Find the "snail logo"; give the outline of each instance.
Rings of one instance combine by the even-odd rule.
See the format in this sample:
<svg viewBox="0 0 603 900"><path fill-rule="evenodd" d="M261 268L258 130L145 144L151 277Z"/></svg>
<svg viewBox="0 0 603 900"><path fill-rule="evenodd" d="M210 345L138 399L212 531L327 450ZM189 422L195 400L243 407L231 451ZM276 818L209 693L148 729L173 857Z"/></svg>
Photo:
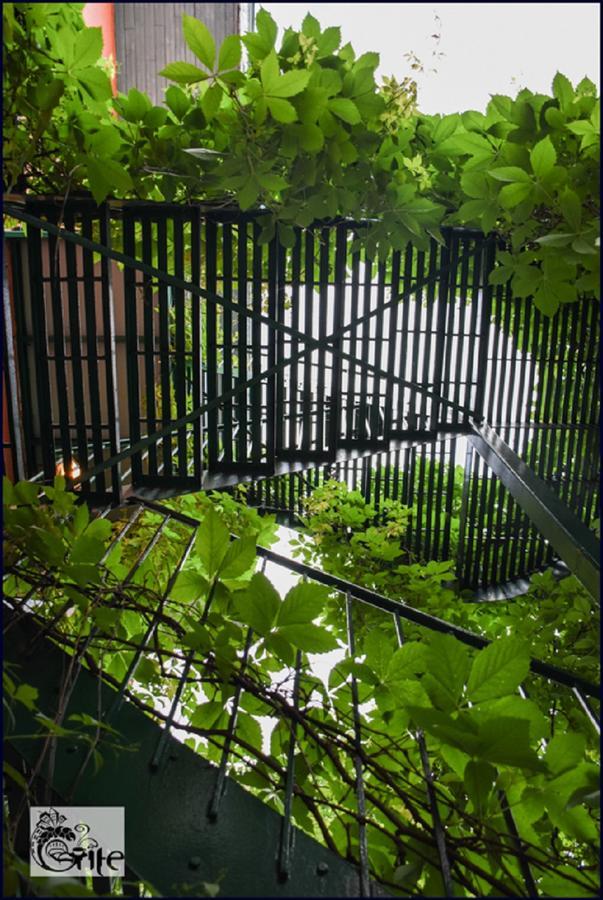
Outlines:
<svg viewBox="0 0 603 900"><path fill-rule="evenodd" d="M30 876L59 877L87 874L109 876L124 875L124 807L30 807Z"/></svg>

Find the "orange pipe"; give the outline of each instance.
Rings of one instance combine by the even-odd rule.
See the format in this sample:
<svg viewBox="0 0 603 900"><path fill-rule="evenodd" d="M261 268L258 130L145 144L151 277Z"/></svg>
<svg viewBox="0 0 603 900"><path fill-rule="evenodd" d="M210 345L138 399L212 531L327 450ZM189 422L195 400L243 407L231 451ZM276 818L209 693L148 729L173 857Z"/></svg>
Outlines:
<svg viewBox="0 0 603 900"><path fill-rule="evenodd" d="M102 52L103 56L112 60L115 65L116 61L115 22L114 3L110 2L99 2L97 3L86 3L83 10L83 16L85 24L89 27L99 27L102 29L103 41L103 48ZM114 95L117 95L117 78L115 72L112 78L112 86Z"/></svg>

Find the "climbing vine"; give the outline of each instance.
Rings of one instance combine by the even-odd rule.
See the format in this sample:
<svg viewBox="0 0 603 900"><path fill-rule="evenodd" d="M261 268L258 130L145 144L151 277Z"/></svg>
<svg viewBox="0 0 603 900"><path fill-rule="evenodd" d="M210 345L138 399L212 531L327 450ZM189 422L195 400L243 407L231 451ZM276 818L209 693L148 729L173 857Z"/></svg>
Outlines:
<svg viewBox="0 0 603 900"><path fill-rule="evenodd" d="M492 282L497 285L511 279L515 297L531 297L542 312L553 315L560 304L598 295L599 201L599 102L594 84L585 78L575 86L560 72L554 78L551 96L523 90L515 98L494 95L485 112L471 110L448 116L423 116L394 78L376 84L377 52L357 56L349 43L342 47L340 28L325 28L309 13L298 32L288 28L282 36L267 11L258 11L255 32L227 37L219 48L203 22L183 16L184 37L198 64L174 61L158 74L166 80L165 105L156 106L136 88L112 100L110 82L101 62L101 29L84 27L80 4L4 4L4 184L7 191L60 194L90 190L98 203L109 196L183 202L196 201L266 210L261 240L268 241L276 231L284 245L293 242L292 226L340 216L370 221L361 237L371 254L412 243L423 248L444 224L462 224L500 233L502 242ZM240 71L242 44L250 61L246 71Z"/></svg>
<svg viewBox="0 0 603 900"><path fill-rule="evenodd" d="M191 532L172 519L151 557L135 566L158 524L155 512L139 524L152 530L111 544L124 527L123 510L109 519L92 519L58 477L53 487L4 483L7 598L17 617L25 612L19 598L32 596L30 608L69 655L81 657L86 668L118 687L138 647L145 646L126 692L129 700L161 724L187 664L178 728L189 748L218 764L230 731L229 774L280 813L292 721L297 727L293 820L296 825L346 858L358 859L357 814L354 798L353 679L358 693L371 874L396 895L445 895L434 843L417 732L423 733L434 775L438 808L446 829L455 893L462 896L524 895L522 873L504 810L510 809L540 893L551 896L594 896L597 892L597 743L583 714L568 715L558 689L528 674L535 645L548 654L547 640L508 626L509 620L492 612L494 642L478 653L451 637L403 622L398 633L390 616L362 604L353 604L354 652L349 653L345 597L311 581L295 583L284 596L258 567L255 541L272 542L274 525L224 495L188 499L201 521L191 554L166 595L170 573ZM386 589L395 597L413 586L408 571L396 572L381 550L384 545L360 513L351 525L364 548L369 582L380 566L389 573ZM7 698L9 707L25 703L38 720L40 746L49 735L55 742L72 723L37 707L37 691L13 668ZM119 740L118 726L84 710L70 719L87 735L96 766ZM565 609L545 608L545 627L567 615L582 592L574 585L559 591L542 579L536 580L527 604L566 599ZM413 606L429 609L446 573L432 567L415 579ZM392 505L385 523L389 546L396 546L404 510ZM292 676L299 657L301 691L296 705L292 697ZM239 712L233 724L231 701L240 689ZM151 622L156 628L151 644L140 643ZM272 722L268 739L262 729L267 716ZM324 527L329 510L318 510Z"/></svg>

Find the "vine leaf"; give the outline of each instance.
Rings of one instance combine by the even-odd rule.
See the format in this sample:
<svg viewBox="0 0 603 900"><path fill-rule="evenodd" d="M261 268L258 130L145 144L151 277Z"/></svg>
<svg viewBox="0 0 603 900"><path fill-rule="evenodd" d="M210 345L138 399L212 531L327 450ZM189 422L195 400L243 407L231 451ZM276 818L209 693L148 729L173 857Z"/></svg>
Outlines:
<svg viewBox="0 0 603 900"><path fill-rule="evenodd" d="M230 534L220 517L213 507L209 508L199 528L195 544L196 553L209 577L213 578L219 569L228 549L230 542Z"/></svg>
<svg viewBox="0 0 603 900"><path fill-rule="evenodd" d="M185 40L189 48L208 69L213 72L215 63L216 51L214 39L211 33L205 25L199 20L189 15L184 14L183 17L183 32Z"/></svg>
<svg viewBox="0 0 603 900"><path fill-rule="evenodd" d="M513 637L503 637L479 651L473 662L467 686L468 699L475 702L495 698L514 692L528 673L530 665L530 658L526 643Z"/></svg>
<svg viewBox="0 0 603 900"><path fill-rule="evenodd" d="M242 622L248 625L261 635L266 636L271 630L274 624L281 601L279 594L263 573L255 573L252 578L248 587L242 591L238 591L233 594L233 604Z"/></svg>

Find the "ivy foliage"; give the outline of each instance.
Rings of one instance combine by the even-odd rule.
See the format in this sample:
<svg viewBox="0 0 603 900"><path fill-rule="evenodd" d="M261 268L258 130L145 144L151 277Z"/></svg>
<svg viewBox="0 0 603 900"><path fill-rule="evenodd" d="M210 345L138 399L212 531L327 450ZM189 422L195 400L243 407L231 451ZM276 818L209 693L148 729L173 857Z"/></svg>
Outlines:
<svg viewBox="0 0 603 900"><path fill-rule="evenodd" d="M597 745L582 716L573 720L555 707L555 690L529 675L531 639L501 623L501 636L478 653L449 636L404 625L397 633L390 615L352 603L355 652L349 650L345 598L311 581L294 584L284 595L256 562L256 542L261 533L269 541L274 525L262 526L256 513L223 496L189 498L186 505L202 520L191 545L191 530L172 518L158 534L158 520L138 521L159 537L145 563L138 566L150 535L134 528L119 542L125 520L121 511L93 522L59 477L52 488L5 482L4 503L8 603L15 605L34 588L29 609L49 626L52 639L72 654L85 644L84 665L116 685L123 679L138 647L144 648L127 691L128 698L160 723L186 671L179 699L179 728L187 732L186 745L216 763L222 756L229 724L233 727L228 774L281 813L292 722L296 722L294 824L348 859L359 859L354 754L362 763L367 809L367 834L371 873L395 895L444 895L433 835L433 813L425 794L425 774L416 734L423 734L450 853L455 893L461 896L523 896L522 872L502 807L509 806L540 893L550 896L597 896ZM361 536L366 564L374 551L373 572L383 565L392 576L383 589L395 591L397 560L383 558L382 542L372 530L367 541L364 513L352 497L353 536ZM427 607L444 571L423 571L423 599L417 587L412 603ZM35 688L20 681L13 669L10 703L24 702L36 709ZM388 542L395 544L403 510L391 507ZM101 765L108 738L96 722L94 745ZM293 699L293 671L299 665L299 701ZM180 560L187 545L190 551L176 579L174 560ZM363 739L359 748L353 735L356 715ZM239 713L233 718L232 701L239 691ZM546 595L550 589L543 580L534 587ZM152 642L144 641L150 625L155 629ZM340 498L337 516L348 518Z"/></svg>
<svg viewBox="0 0 603 900"><path fill-rule="evenodd" d="M380 55L370 52L357 56L337 27L325 28L308 12L298 32L289 28L281 36L268 11L258 11L255 32L227 37L219 48L204 23L184 15L183 35L198 63L173 61L158 74L168 82L163 105L155 106L146 95L134 88L112 100L109 80L100 60L101 32L83 25L80 4L4 4L4 189L41 193L90 190L98 203L108 196L166 201L198 201L264 210L262 241L276 234L285 246L294 241L293 227L340 216L368 222L361 237L371 255L411 243L423 249L443 225L462 224L502 235L494 284L511 282L515 296L529 298L548 316L562 304L598 295L599 201L599 102L594 84L585 78L575 85L558 72L550 96L523 89L515 98L493 95L485 112L472 110L445 116L421 114L395 80L374 81ZM250 62L244 72L240 69L243 46Z"/></svg>

